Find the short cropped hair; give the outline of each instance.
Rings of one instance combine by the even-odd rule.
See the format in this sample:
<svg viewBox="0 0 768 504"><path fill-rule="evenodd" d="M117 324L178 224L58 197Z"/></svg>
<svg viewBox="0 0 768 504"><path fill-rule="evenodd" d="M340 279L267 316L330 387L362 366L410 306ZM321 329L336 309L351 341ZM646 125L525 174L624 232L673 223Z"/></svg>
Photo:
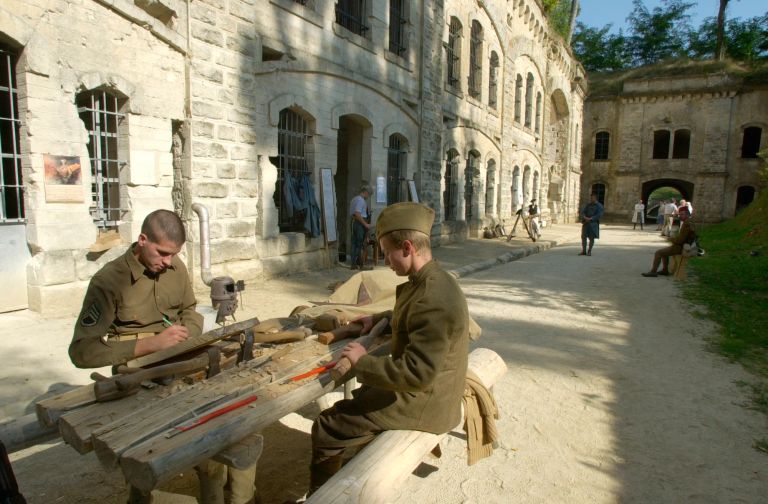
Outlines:
<svg viewBox="0 0 768 504"><path fill-rule="evenodd" d="M181 220L177 214L168 210L161 209L154 211L147 215L141 227L141 233L145 234L150 241L156 243L162 240L167 240L172 242L177 245L183 245L186 240L186 234L184 226Z"/></svg>
<svg viewBox="0 0 768 504"><path fill-rule="evenodd" d="M382 236L381 238L387 237L398 249L404 241L408 240L412 242L415 247L419 252L424 251L431 251L431 246L430 237L424 233L414 230L394 230Z"/></svg>

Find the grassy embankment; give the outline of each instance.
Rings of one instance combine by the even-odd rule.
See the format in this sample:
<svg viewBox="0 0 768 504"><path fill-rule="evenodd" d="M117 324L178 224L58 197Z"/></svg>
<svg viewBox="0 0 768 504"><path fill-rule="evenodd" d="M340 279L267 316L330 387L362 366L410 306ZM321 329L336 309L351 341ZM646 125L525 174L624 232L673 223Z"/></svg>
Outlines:
<svg viewBox="0 0 768 504"><path fill-rule="evenodd" d="M743 384L752 390L752 407L768 414L768 191L763 191L759 198L734 218L719 224L704 228L700 233L701 245L706 251L705 256L690 261L689 266L696 280L685 285L685 296L705 308L707 317L717 322L721 328L720 334L711 343L715 350L744 365L756 378L753 383ZM754 443L757 449L768 452L768 437Z"/></svg>

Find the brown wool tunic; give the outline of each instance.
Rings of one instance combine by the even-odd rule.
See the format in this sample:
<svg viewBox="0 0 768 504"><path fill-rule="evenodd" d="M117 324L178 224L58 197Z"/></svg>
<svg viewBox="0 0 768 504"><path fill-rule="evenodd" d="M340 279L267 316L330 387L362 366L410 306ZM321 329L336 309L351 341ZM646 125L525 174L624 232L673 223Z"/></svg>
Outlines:
<svg viewBox="0 0 768 504"><path fill-rule="evenodd" d="M397 287L396 300L391 322L392 330L391 355L386 357L363 355L354 367L356 377L363 386L355 392L354 401L361 406L367 416L383 429L409 429L437 433L447 432L459 424L468 360L469 334L469 318L466 300L455 278L446 272L432 260L406 282Z"/></svg>
<svg viewBox="0 0 768 504"><path fill-rule="evenodd" d="M195 311L196 301L184 263L177 257L173 258L171 267L156 276L148 272L133 254L134 243L124 255L108 263L92 278L85 296L81 312L75 326L73 338L69 348L70 359L79 368L90 368L121 364L133 359L136 339L117 340L116 336L144 333L159 333L167 326L163 318L174 324L181 324L188 329L190 338L202 333L202 316Z"/></svg>

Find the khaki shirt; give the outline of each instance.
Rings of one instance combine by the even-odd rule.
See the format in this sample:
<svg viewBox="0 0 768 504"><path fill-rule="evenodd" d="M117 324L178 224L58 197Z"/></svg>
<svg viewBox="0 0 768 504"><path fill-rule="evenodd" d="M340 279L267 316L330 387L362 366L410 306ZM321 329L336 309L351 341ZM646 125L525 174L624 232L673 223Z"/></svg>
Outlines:
<svg viewBox="0 0 768 504"><path fill-rule="evenodd" d="M391 355L386 357L363 355L354 366L355 376L364 386L354 392L354 399L371 419L384 429L408 429L439 433L447 432L459 424L468 361L469 341L469 317L466 299L455 278L431 260L406 282L397 287L395 305L391 321L392 330Z"/></svg>
<svg viewBox="0 0 768 504"><path fill-rule="evenodd" d="M181 324L188 329L190 338L202 333L202 316L195 312L196 301L185 265L177 256L173 258L171 267L158 275L148 272L133 254L134 243L124 255L108 263L92 277L84 299L82 309L75 326L73 338L69 348L70 359L79 368L90 368L121 364L133 359L136 339L129 336L149 333L153 335L162 331L170 324Z"/></svg>

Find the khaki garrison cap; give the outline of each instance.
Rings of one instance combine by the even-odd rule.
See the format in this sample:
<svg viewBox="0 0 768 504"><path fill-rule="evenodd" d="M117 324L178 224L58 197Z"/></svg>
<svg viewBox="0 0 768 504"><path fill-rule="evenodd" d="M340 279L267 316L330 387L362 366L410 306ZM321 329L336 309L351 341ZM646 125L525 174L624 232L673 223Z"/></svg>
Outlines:
<svg viewBox="0 0 768 504"><path fill-rule="evenodd" d="M432 226L435 216L434 210L422 204L413 202L403 202L389 205L382 211L377 220L376 229L376 234L377 240L386 234L393 231L400 230L413 230L418 231L430 236Z"/></svg>

